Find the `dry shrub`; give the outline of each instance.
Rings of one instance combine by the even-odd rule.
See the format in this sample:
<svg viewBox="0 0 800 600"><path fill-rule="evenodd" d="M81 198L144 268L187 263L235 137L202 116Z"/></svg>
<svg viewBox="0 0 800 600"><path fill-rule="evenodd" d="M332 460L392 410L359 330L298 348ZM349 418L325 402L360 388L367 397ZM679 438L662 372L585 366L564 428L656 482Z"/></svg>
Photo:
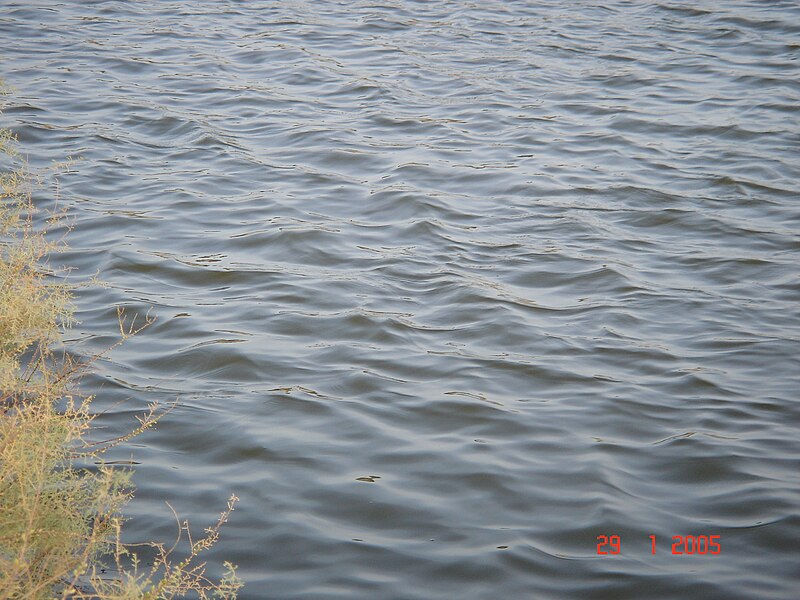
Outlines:
<svg viewBox="0 0 800 600"><path fill-rule="evenodd" d="M46 260L64 244L48 236L54 225L63 224L63 214L50 214L38 220L30 197L33 179L13 150L14 137L7 131L0 129L0 154L4 165L13 165L0 173L0 600L61 598L136 599L174 598L189 595L201 598L235 598L241 584L232 565L225 563L227 573L219 582L208 579L201 553L217 541L220 528L233 509L236 498L232 496L218 522L199 540L192 540L187 523L180 524L180 532L189 536L190 553L180 561L162 545L154 544L157 556L152 566L142 570L134 552L119 541L123 521L119 512L131 497L129 470L102 464L103 452L152 426L160 416L152 406L128 435L98 445L86 441L92 426L91 400L76 393L76 381L88 365L73 362L66 353L55 351L72 314L70 287L56 281ZM120 313L120 330L124 339L140 330ZM79 467L94 462L101 466L93 468ZM103 564L110 564L111 578Z"/></svg>

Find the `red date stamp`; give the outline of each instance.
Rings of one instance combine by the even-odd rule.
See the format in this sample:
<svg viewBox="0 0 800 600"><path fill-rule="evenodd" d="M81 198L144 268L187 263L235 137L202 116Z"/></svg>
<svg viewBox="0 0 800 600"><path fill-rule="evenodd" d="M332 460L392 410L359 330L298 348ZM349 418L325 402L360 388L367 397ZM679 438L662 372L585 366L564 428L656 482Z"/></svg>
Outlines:
<svg viewBox="0 0 800 600"><path fill-rule="evenodd" d="M721 553L721 535L715 535L674 535L672 539L671 551L672 555L716 555ZM597 535L597 555L619 555L622 550L622 543L619 535ZM651 549L651 554L655 555L657 548L656 535L650 535Z"/></svg>

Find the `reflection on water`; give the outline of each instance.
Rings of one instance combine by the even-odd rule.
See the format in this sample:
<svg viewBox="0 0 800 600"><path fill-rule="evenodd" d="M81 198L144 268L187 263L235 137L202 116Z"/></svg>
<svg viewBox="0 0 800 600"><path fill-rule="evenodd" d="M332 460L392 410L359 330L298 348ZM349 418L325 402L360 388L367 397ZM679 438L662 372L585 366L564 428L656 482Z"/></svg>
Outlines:
<svg viewBox="0 0 800 600"><path fill-rule="evenodd" d="M110 409L101 422L113 433L150 401L181 404L135 447L113 458L138 461L130 535L136 539L171 539L175 531L164 499L196 524L210 522L232 491L243 500L209 559L239 563L247 598L792 598L798 582L795 541L800 537L798 415L798 122L800 10L795 2L412 2L144 2L5 2L0 17L3 77L19 89L2 119L16 130L34 165L81 157L60 183L76 218L66 263L111 284L81 291L78 316L86 353L107 346L116 328L116 303L157 316L157 323L106 361L85 384ZM672 535L721 535L720 555L671 556ZM596 537L620 535L621 555L597 556Z"/></svg>

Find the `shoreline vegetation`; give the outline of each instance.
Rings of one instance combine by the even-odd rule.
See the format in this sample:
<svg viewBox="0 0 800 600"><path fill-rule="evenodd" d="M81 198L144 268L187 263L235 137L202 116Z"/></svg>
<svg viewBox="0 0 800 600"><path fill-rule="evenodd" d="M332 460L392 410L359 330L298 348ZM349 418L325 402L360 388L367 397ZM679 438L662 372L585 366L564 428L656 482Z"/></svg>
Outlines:
<svg viewBox="0 0 800 600"><path fill-rule="evenodd" d="M62 335L72 322L72 297L70 285L57 281L60 271L51 269L48 259L64 247L64 239L53 240L53 230L64 225L64 212L44 213L33 205L31 192L36 181L15 149L15 138L9 130L0 130L0 600L62 598L115 600L193 597L234 599L242 585L230 563L224 563L226 572L217 582L208 578L202 552L213 546L237 499L233 495L216 523L199 539L192 538L187 522L179 522L179 538L183 535L188 542L187 555L178 559L168 547L155 543L145 544L155 556L151 565L142 566L132 549L120 541L124 522L120 512L132 496L130 485L131 469L102 463L103 453L152 427L164 414L153 405L123 437L103 442L90 441L93 428L92 398L80 395L79 378L97 357L76 361L63 348ZM119 310L121 342L148 325L149 320L138 327Z"/></svg>

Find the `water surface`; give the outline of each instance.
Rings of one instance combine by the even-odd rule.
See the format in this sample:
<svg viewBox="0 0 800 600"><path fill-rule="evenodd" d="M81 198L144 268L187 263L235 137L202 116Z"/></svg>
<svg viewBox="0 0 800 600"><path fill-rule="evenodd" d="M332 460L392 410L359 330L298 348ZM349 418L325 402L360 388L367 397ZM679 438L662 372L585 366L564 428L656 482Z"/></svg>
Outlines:
<svg viewBox="0 0 800 600"><path fill-rule="evenodd" d="M111 354L86 381L109 436L126 430L147 403L180 403L158 426L114 457L136 459L137 498L130 506L129 540L172 540L175 526L165 500L199 528L213 520L232 491L242 499L209 561L234 561L247 584L242 598L315 599L585 598L590 599L796 599L800 530L799 355L800 173L800 9L795 2L629 1L591 2L231 1L143 2L3 2L0 12L0 64L4 78L17 88L2 118L37 168L71 156L78 159L60 179L61 197L75 216L70 251L60 258L78 282L96 273L110 285L79 291L75 348L88 355L115 342L116 305L158 318L156 324ZM721 535L721 555L671 556L672 535ZM597 556L596 537L621 535L621 555Z"/></svg>

